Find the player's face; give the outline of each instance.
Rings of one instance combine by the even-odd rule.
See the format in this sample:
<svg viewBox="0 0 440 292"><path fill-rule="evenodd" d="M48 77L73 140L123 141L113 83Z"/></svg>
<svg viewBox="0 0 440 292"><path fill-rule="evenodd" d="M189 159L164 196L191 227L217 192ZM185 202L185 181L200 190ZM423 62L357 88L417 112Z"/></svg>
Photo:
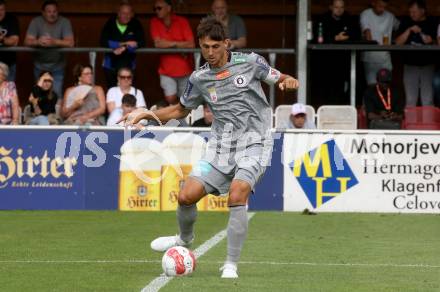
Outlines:
<svg viewBox="0 0 440 292"><path fill-rule="evenodd" d="M118 13L118 22L123 25L128 24L128 23L131 19L133 16L133 12L131 6L127 5L124 5L120 7Z"/></svg>
<svg viewBox="0 0 440 292"><path fill-rule="evenodd" d="M45 20L49 23L54 23L57 21L58 17L58 10L56 5L47 5L44 9L42 15Z"/></svg>
<svg viewBox="0 0 440 292"><path fill-rule="evenodd" d="M210 66L215 67L222 67L227 61L227 50L228 40L220 41L215 41L208 37L203 38L199 39L199 43L203 57L208 62Z"/></svg>

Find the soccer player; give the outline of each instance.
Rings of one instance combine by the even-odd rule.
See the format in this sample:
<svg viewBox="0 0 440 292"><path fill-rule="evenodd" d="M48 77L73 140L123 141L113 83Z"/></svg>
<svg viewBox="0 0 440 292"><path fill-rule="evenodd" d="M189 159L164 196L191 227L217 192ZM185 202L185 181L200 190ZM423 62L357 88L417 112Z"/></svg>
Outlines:
<svg viewBox="0 0 440 292"><path fill-rule="evenodd" d="M212 126L212 137L209 142L205 156L194 168L184 185L178 196L177 216L180 234L174 236L160 237L151 242L151 249L162 252L173 246L188 246L194 241L194 225L197 215L196 203L207 194L224 194L229 192L228 206L230 211L227 232L227 257L222 269L222 278L238 278L237 265L248 228L246 204L250 193L263 173L270 158L273 142L270 134L271 122L271 110L261 86L261 81L271 84L278 83L281 90L292 90L298 88L298 81L292 77L281 73L268 65L264 58L254 53L246 54L229 51L225 30L221 23L212 17L202 19L197 29L197 35L202 54L207 63L191 75L185 91L179 103L156 111L141 113L129 121L127 115L122 118L126 125L135 125L143 119L153 119L153 115L163 122L173 119L181 119L188 115L191 109L197 108L201 104L206 102L215 117Z"/></svg>

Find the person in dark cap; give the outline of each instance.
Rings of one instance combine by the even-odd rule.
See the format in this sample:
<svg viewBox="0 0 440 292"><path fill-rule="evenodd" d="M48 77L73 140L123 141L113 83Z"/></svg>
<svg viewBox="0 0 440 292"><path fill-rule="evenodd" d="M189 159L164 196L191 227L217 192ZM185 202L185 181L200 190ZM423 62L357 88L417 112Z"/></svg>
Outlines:
<svg viewBox="0 0 440 292"><path fill-rule="evenodd" d="M365 92L363 97L367 116L368 124L370 129L400 129L403 116L403 101L400 97L396 89L392 87L392 74L390 70L383 68L378 71L376 77L377 83L368 87Z"/></svg>

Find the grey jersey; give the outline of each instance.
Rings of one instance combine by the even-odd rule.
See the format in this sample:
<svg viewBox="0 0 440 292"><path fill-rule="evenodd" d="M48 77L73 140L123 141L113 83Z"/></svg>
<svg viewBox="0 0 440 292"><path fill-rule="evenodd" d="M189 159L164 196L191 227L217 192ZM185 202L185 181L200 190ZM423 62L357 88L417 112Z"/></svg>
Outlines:
<svg viewBox="0 0 440 292"><path fill-rule="evenodd" d="M264 58L254 53L248 54L236 52L231 52L227 63L222 68L211 68L208 63L192 73L189 79L186 90L180 99L181 104L186 108L193 109L206 102L214 116L212 131L213 136L208 145L210 149L216 148L217 153L220 153L219 149L234 152L237 146L243 145L242 141L248 147L255 144L263 144L271 127L272 111L261 86L261 81L271 84L277 83L281 75L279 71L270 67Z"/></svg>

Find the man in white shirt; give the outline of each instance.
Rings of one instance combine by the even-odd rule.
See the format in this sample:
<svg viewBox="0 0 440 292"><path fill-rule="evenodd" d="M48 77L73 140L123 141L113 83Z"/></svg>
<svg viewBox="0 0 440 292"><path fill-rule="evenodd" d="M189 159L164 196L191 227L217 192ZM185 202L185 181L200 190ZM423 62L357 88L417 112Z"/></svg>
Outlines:
<svg viewBox="0 0 440 292"><path fill-rule="evenodd" d="M381 45L387 45L391 44L393 31L397 30L399 26L399 22L393 14L386 10L389 0L372 0L370 8L363 11L360 16L360 22L362 34L365 40L374 41ZM391 71L392 67L391 56L389 52L385 51L381 52L366 52L362 53L362 60L364 65L366 80L368 85L375 84L376 80L376 74L380 69L385 68Z"/></svg>
<svg viewBox="0 0 440 292"><path fill-rule="evenodd" d="M434 104L438 107L440 107L440 67L438 67L433 79L434 98ZM437 34L437 43L440 44L440 24L438 25Z"/></svg>

